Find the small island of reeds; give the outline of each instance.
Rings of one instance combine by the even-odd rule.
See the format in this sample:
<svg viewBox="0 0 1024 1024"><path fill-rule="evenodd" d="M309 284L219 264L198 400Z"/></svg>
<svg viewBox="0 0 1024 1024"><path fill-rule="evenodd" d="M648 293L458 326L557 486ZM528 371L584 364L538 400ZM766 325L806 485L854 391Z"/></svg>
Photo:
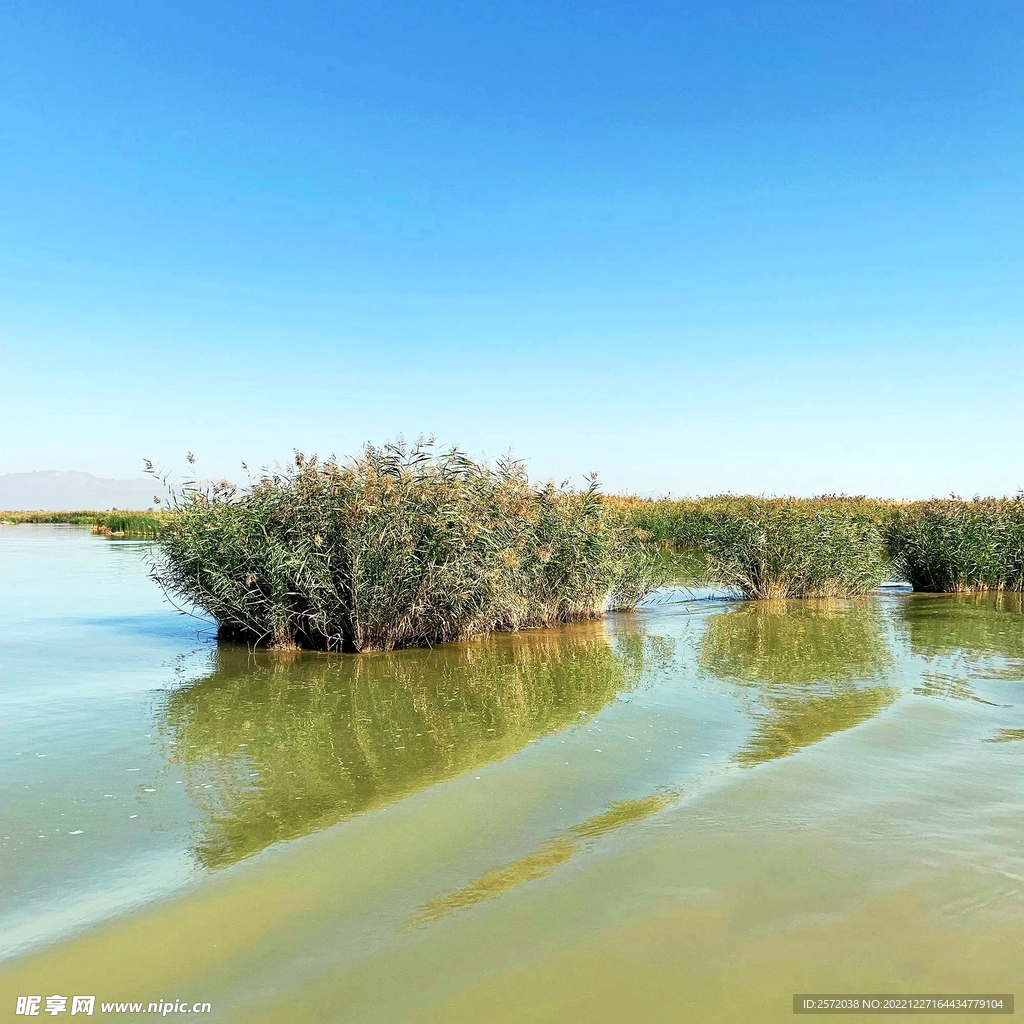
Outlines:
<svg viewBox="0 0 1024 1024"><path fill-rule="evenodd" d="M889 529L890 544L900 571L916 591L962 593L994 591L1024 591L1024 497L1009 499L981 499L970 501L947 499L918 503L892 519Z"/></svg>
<svg viewBox="0 0 1024 1024"><path fill-rule="evenodd" d="M829 498L764 498L727 495L710 498L650 501L627 498L610 498L654 542L697 553L703 559L705 582L728 589L747 599L765 600L796 598L848 597L873 591L891 572L891 558L887 543L886 524L891 514L891 503L861 499Z"/></svg>
<svg viewBox="0 0 1024 1024"><path fill-rule="evenodd" d="M610 609L630 608L661 583L657 558L625 516L601 500L594 480L583 490L529 483L521 463L505 459L492 468L454 450L438 452L430 442L366 447L360 456L343 462L296 455L293 467L263 476L242 493L231 487L187 489L172 502L173 513L163 531L154 577L175 598L202 609L217 620L222 637L255 644L325 650L380 651L466 639L496 630L518 630L598 617Z"/></svg>

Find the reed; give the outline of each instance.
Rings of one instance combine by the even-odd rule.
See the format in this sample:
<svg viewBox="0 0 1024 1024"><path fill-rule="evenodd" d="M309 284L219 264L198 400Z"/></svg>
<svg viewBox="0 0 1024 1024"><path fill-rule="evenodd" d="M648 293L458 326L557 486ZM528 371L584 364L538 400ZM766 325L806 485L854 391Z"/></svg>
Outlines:
<svg viewBox="0 0 1024 1024"><path fill-rule="evenodd" d="M969 501L950 499L919 503L893 519L889 531L889 542L901 572L916 591L953 593L1024 590L1024 497L1010 499L988 499Z"/></svg>
<svg viewBox="0 0 1024 1024"><path fill-rule="evenodd" d="M106 536L119 535L123 536L155 538L160 536L165 520L163 516L140 512L115 512L99 515L93 521L94 532L102 533Z"/></svg>
<svg viewBox="0 0 1024 1024"><path fill-rule="evenodd" d="M652 540L682 548L701 547L714 523L724 518L741 518L761 515L766 507L787 506L808 513L822 512L832 515L847 515L860 520L873 522L883 531L898 513L910 506L906 503L858 496L824 495L812 498L771 498L728 494L716 496L681 499L642 499L630 496L609 496L603 500L619 509L639 529L643 530Z"/></svg>
<svg viewBox="0 0 1024 1024"><path fill-rule="evenodd" d="M703 557L706 582L731 588L746 598L765 599L854 596L875 589L887 574L890 563L886 548L887 527L903 506L897 503L860 497L826 496L811 499L771 498L727 495L708 498L648 501L625 497L607 499L650 539Z"/></svg>
<svg viewBox="0 0 1024 1024"><path fill-rule="evenodd" d="M1024 587L1024 497L966 501L956 498L918 502L895 502L862 497L824 496L808 499L771 499L727 495L708 498L651 501L625 497L607 499L652 540L702 553L708 562L712 581L736 588L746 597L846 596L875 588L890 565L893 573L903 576L916 590L930 592L1023 591Z"/></svg>
<svg viewBox="0 0 1024 1024"><path fill-rule="evenodd" d="M39 510L0 511L0 522L8 525L31 524L53 524L91 526L95 532L108 536L112 535L155 538L159 535L168 517L166 514L143 511L97 511L83 510L61 511Z"/></svg>
<svg viewBox="0 0 1024 1024"><path fill-rule="evenodd" d="M0 520L9 525L32 524L92 525L108 513L86 510L65 510L59 511L41 510L0 511Z"/></svg>
<svg viewBox="0 0 1024 1024"><path fill-rule="evenodd" d="M873 518L847 509L785 500L753 500L741 509L717 511L703 515L698 546L707 559L709 580L739 592L745 598L768 599L853 596L873 591L887 577L890 562L883 532Z"/></svg>
<svg viewBox="0 0 1024 1024"><path fill-rule="evenodd" d="M294 468L264 477L240 495L231 488L189 490L173 501L174 514L163 533L154 577L172 596L203 609L218 621L223 636L270 646L362 651L389 650L463 639L495 630L515 630L598 617L607 609L632 607L661 582L656 558L622 515L602 502L594 482L583 492L529 484L521 464L506 460L494 468L472 461L457 450L437 452L429 442L414 445L367 446L360 457L341 463L296 455Z"/></svg>

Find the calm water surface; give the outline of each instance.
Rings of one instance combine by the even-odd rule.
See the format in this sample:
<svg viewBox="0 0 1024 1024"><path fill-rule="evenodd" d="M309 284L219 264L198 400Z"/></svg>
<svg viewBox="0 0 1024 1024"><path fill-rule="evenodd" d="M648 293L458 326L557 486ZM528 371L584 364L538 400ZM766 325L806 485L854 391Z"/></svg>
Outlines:
<svg viewBox="0 0 1024 1024"><path fill-rule="evenodd" d="M601 622L396 654L283 656L216 644L208 623L175 613L147 578L147 544L103 541L78 528L0 527L0 1012L12 1014L16 994L90 993L102 1000L208 1000L220 1021L786 1021L794 991L1015 992L1024 1000L1024 850L1024 612L1019 598L886 595L855 601L743 604L714 600L668 603Z"/></svg>

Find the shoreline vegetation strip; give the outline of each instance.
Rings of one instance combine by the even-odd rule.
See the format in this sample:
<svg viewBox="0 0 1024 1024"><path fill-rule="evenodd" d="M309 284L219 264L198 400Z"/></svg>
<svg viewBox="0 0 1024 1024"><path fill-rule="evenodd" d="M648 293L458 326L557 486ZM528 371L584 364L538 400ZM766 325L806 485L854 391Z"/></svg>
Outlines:
<svg viewBox="0 0 1024 1024"><path fill-rule="evenodd" d="M111 510L107 511L85 510L58 511L42 510L0 510L0 525L45 524L91 526L94 532L107 535L156 538L174 514L170 512L156 512L144 510Z"/></svg>

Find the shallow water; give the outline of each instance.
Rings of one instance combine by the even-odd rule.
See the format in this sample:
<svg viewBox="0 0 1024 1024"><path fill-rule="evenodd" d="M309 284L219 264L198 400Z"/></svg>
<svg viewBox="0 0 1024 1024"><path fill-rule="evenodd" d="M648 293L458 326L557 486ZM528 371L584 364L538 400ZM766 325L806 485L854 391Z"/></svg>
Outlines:
<svg viewBox="0 0 1024 1024"><path fill-rule="evenodd" d="M887 595L847 602L736 603L719 600L665 603L600 622L395 654L282 656L217 645L207 624L169 609L146 576L147 545L103 541L73 527L0 528L0 818L0 1008L20 994L93 993L100 999L211 1001L216 1021L790 1020L793 992L1014 992L1022 972L1024 613L1019 598Z"/></svg>

